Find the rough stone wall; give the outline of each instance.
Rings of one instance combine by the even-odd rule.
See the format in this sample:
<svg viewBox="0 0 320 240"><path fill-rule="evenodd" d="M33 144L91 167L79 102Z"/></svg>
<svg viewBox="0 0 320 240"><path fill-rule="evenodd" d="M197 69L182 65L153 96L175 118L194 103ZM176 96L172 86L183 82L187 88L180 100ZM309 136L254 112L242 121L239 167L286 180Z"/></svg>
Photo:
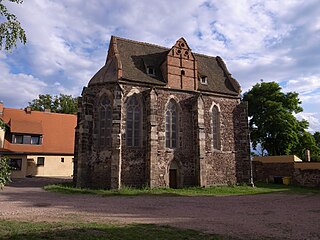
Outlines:
<svg viewBox="0 0 320 240"><path fill-rule="evenodd" d="M306 170L299 169L295 169L293 173L293 179L292 183L296 185L298 185L310 187L320 187L320 170L318 169L304 169Z"/></svg>
<svg viewBox="0 0 320 240"><path fill-rule="evenodd" d="M253 161L253 176L255 181L259 181L272 182L274 181L274 176L284 177L286 176L291 177L293 176L294 168L294 164L292 163L269 163L265 164L261 162L255 161Z"/></svg>
<svg viewBox="0 0 320 240"><path fill-rule="evenodd" d="M206 178L206 185L209 186L213 185L232 184L243 181L243 179L238 179L237 176L238 172L246 171L242 165L239 166L238 163L241 159L242 154L249 157L246 147L249 145L248 138L244 139L244 146L238 146L236 137L244 137L236 132L235 131L236 128L241 128L237 131L241 132L246 129L246 123L239 123L234 121L235 110L239 107L239 100L235 99L231 99L208 96L203 96L204 102L204 115L205 137L206 140L205 145L205 158L201 161L205 161L206 171L205 170ZM216 149L213 149L212 124L212 113L210 110L213 104L213 103L219 106L220 110L220 136L221 146L220 150Z"/></svg>
<svg viewBox="0 0 320 240"><path fill-rule="evenodd" d="M185 186L191 186L196 185L197 180L196 179L195 153L196 148L194 144L193 123L192 106L194 99L194 95L189 93L161 89L157 89L157 112L156 117L158 124L157 128L158 136L158 149L155 175L157 178L157 187L165 187L169 186L169 171L171 162L175 161L178 166L178 182L177 180L178 187ZM178 116L179 121L178 124L178 137L177 148L173 150L165 147L165 113L167 104L172 97L179 105Z"/></svg>
<svg viewBox="0 0 320 240"><path fill-rule="evenodd" d="M203 96L193 92L186 92L163 88L153 89L149 87L140 87L127 84L118 85L114 83L108 83L103 85L92 85L84 90L82 98L79 104L79 111L78 126L76 132L77 140L74 181L78 187L110 188L118 188L122 186L140 187L144 186L157 187L168 187L170 166L177 168L177 187L198 185L205 186L231 184L248 180L249 162L247 127L247 112L237 99L208 96ZM127 98L135 93L142 100L142 138L140 147L126 147L126 102ZM98 144L98 135L97 128L99 99L103 93L107 93L112 99L113 112L112 131L112 148L100 148ZM178 105L178 135L177 148L171 150L165 146L165 114L167 105L170 99L174 99ZM220 150L213 149L212 138L212 116L211 109L213 102L220 107L220 128L221 146Z"/></svg>
<svg viewBox="0 0 320 240"><path fill-rule="evenodd" d="M250 141L248 121L248 102L242 102L237 105L233 112L234 138L235 149L236 165L236 172L237 182L248 183L253 184L252 174L252 164L250 158Z"/></svg>
<svg viewBox="0 0 320 240"><path fill-rule="evenodd" d="M148 149L148 141L149 137L148 126L149 124L147 120L150 111L149 110L150 107L149 100L150 89L143 87L136 87L129 85L122 85L121 87L123 91L123 106L121 114L122 114L122 127L121 131L122 135L121 156L122 156L121 163L121 186L139 187L148 186L149 184L149 166L147 157ZM142 106L142 130L140 146L138 147L128 147L126 144L126 101L133 93L137 95L141 102Z"/></svg>
<svg viewBox="0 0 320 240"><path fill-rule="evenodd" d="M120 123L119 118L121 117L119 103L119 93L116 84L104 84L103 86L99 85L93 86L84 89L81 102L79 102L78 119L78 124L76 132L77 137L76 142L77 145L75 155L75 166L77 166L75 170L75 184L79 187L104 188L111 188L113 183L117 189L117 178L120 154L117 150L119 143L119 139L117 136L120 130ZM108 93L112 101L113 108L112 137L112 147L106 147L102 148L98 146L98 133L96 125L98 120L98 115L97 108L99 104L99 100L102 93ZM113 171L114 176L111 175Z"/></svg>

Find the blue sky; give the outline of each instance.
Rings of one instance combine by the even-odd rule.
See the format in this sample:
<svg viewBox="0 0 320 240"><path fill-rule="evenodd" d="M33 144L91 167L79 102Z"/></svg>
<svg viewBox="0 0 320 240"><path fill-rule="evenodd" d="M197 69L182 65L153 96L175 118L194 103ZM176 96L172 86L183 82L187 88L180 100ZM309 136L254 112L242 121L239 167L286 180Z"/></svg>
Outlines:
<svg viewBox="0 0 320 240"><path fill-rule="evenodd" d="M171 47L179 37L184 37L193 51L213 56L221 56L225 61L231 73L240 83L244 93L262 78L265 82L276 81L281 85L284 91L298 91L304 109L303 113L298 114L298 118L306 118L310 124L309 131L320 131L320 5L318 0L299 1L293 0L280 1L230 0L219 1L171 0L151 1L143 0L139 1L73 0L64 1L52 0L27 0L21 5L5 2L10 11L16 14L27 34L27 44L18 46L12 53L0 52L0 99L8 107L22 108L41 93L57 94L61 93L79 96L83 88L100 67L104 64L111 35Z"/></svg>

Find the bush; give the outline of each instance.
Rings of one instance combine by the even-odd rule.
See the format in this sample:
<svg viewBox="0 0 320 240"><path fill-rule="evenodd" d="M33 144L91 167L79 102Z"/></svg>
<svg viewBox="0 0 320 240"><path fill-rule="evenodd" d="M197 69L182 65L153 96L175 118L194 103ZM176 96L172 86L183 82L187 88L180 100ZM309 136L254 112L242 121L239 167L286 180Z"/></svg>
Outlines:
<svg viewBox="0 0 320 240"><path fill-rule="evenodd" d="M314 162L320 162L320 155L315 155L311 156L311 161Z"/></svg>
<svg viewBox="0 0 320 240"><path fill-rule="evenodd" d="M5 184L11 181L10 177L11 171L11 169L9 165L8 164L8 158L6 157L0 157L0 189L2 189Z"/></svg>

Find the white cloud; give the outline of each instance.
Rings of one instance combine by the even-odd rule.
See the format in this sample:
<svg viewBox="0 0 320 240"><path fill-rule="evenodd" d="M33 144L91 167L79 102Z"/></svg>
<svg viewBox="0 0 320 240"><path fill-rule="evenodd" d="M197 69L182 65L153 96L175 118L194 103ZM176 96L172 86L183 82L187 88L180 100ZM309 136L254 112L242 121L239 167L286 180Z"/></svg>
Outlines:
<svg viewBox="0 0 320 240"><path fill-rule="evenodd" d="M298 78L290 80L287 81L286 84L285 90L288 91L295 91L305 95L309 94L318 90L320 93L320 75L318 76L313 75L313 76L298 77Z"/></svg>
<svg viewBox="0 0 320 240"><path fill-rule="evenodd" d="M40 83L31 92L59 94L60 93L79 95L82 88L105 62L110 35L115 35L135 40L153 43L170 47L181 37L185 37L193 51L215 56L219 55L224 58L231 73L242 84L242 89L247 90L262 79L281 83L285 91L297 91L309 113L315 112L314 118L320 118L317 107L313 104L306 105L319 99L320 25L320 6L317 0L268 1L252 0L225 1L211 0L207 1L179 0L148 1L144 0L129 2L124 0L114 1L97 0L93 1L74 0L64 1L53 0L49 1L29 0L20 5L8 2L8 6L19 18L27 34L27 45L16 50L5 58L7 73L0 73L0 77L8 76L12 79L23 79L27 82ZM30 97L27 92L21 91L20 104ZM7 98L8 101L18 104L18 99Z"/></svg>
<svg viewBox="0 0 320 240"><path fill-rule="evenodd" d="M1 61L0 62L0 70L1 74L0 79L0 101L4 101L5 107L9 103L9 107L15 107L17 108L26 107L27 103L38 96L39 92L42 92L47 85L46 83L38 79L31 75L19 73L20 74L13 74L9 72L9 67ZM0 55L0 61L4 59Z"/></svg>
<svg viewBox="0 0 320 240"><path fill-rule="evenodd" d="M304 119L307 120L309 122L309 126L308 131L312 132L316 132L316 131L320 132L320 114L318 113L302 112L300 113L299 113L295 116L300 120Z"/></svg>

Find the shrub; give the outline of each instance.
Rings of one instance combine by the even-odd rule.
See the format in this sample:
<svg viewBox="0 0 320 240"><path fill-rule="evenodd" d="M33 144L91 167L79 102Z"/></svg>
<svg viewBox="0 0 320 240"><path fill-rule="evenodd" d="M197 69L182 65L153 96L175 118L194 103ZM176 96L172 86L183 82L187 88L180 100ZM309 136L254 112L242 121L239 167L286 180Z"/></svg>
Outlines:
<svg viewBox="0 0 320 240"><path fill-rule="evenodd" d="M8 164L8 158L6 157L0 157L0 189L2 189L5 184L11 181L10 177L11 171L11 169L9 165Z"/></svg>

